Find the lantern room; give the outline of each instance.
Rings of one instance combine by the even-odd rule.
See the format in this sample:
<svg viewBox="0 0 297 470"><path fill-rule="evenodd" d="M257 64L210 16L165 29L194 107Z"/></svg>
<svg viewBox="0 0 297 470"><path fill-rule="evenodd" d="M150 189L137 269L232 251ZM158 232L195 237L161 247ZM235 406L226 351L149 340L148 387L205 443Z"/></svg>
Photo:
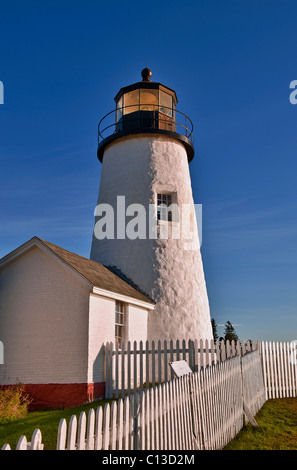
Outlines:
<svg viewBox="0 0 297 470"><path fill-rule="evenodd" d="M97 155L100 161L103 162L103 155L106 145L117 138L126 136L131 134L148 133L160 133L170 135L182 141L186 148L189 162L191 161L194 155L194 149L192 140L193 136L193 126L191 120L183 113L177 110L176 107L178 101L175 91L159 83L151 81L152 71L146 67L141 73L143 80L134 84L121 88L114 99L116 105L115 110L110 112L101 119L98 128L98 148Z"/></svg>
<svg viewBox="0 0 297 470"><path fill-rule="evenodd" d="M121 131L132 131L143 127L147 127L175 131L175 123L176 119L175 114L177 99L176 95L174 91L158 83L151 82L151 71L147 68L142 71L143 81L121 89L115 98L116 106L116 117L117 129Z"/></svg>

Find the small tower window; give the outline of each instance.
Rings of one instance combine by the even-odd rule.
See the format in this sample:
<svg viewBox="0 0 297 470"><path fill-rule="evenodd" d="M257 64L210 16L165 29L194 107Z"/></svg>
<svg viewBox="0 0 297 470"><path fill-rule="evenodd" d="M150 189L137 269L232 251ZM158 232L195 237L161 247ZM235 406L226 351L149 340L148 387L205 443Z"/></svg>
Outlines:
<svg viewBox="0 0 297 470"><path fill-rule="evenodd" d="M173 201L173 194L168 193L164 194L158 193L157 196L157 220L160 221L172 222L173 219L172 208L171 206Z"/></svg>
<svg viewBox="0 0 297 470"><path fill-rule="evenodd" d="M116 301L115 310L115 343L119 345L119 348L121 348L124 337L124 303L119 301Z"/></svg>

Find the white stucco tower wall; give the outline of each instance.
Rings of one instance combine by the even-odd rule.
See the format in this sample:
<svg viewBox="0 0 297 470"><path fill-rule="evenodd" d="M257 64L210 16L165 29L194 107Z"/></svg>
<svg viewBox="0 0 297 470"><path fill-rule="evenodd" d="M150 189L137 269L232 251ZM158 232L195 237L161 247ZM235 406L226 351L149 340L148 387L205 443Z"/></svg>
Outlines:
<svg viewBox="0 0 297 470"><path fill-rule="evenodd" d="M183 235L184 219L183 206L190 208L191 216L190 230L197 243L198 233L192 191L187 148L175 132L157 131L135 132L118 133L105 146L102 158L102 168L98 202L98 207L105 203L113 206L115 222L114 239L106 238L98 239L96 235L96 225L100 217L96 217L90 258L120 271L157 304L154 310L148 313L148 340L212 339L212 333L209 304L199 244L189 245L189 229ZM162 220L158 225L158 234L153 239L149 229L149 204L157 218L157 194L172 194L172 204L177 204L179 208L179 217L173 217L173 221L168 222L168 237L161 238ZM140 238L131 239L123 234L123 226L118 227L116 220L124 200L126 210L132 204L138 204L146 208L146 233L144 237L138 226L134 227ZM141 214L135 205L135 212L131 212L126 218L126 228L130 229L128 223Z"/></svg>

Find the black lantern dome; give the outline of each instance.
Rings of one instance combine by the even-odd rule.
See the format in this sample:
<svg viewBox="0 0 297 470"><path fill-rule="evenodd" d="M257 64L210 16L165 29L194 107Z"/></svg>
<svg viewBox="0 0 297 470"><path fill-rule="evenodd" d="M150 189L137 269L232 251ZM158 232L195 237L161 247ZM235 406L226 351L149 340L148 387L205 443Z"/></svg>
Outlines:
<svg viewBox="0 0 297 470"><path fill-rule="evenodd" d="M143 81L151 81L151 79L152 73L150 69L146 67L147 68L143 69L141 73Z"/></svg>
<svg viewBox="0 0 297 470"><path fill-rule="evenodd" d="M152 72L149 68L144 68L141 73L142 77L142 81L125 87L120 89L114 99L116 104L116 109L112 111L102 118L98 127L98 145L97 156L102 163L104 150L108 144L116 139L133 134L141 134L145 133L152 134L164 134L176 138L183 143L186 149L189 163L194 158L193 134L193 126L191 121L187 116L176 109L176 105L178 101L175 91L159 83L151 81Z"/></svg>

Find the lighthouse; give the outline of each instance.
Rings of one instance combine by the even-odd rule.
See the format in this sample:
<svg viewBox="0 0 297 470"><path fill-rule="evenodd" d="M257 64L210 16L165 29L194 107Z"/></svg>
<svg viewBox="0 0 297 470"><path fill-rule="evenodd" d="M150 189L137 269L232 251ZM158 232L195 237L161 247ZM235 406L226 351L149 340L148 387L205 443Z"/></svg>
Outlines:
<svg viewBox="0 0 297 470"><path fill-rule="evenodd" d="M98 129L98 144L97 155L102 167L90 258L101 263L133 285L155 303L155 309L149 312L147 327L148 340L212 339L212 332L208 297L200 249L196 207L193 200L189 165L194 157L193 132L192 122L187 115L177 109L177 96L174 90L160 83L152 81L152 71L146 67L141 73L142 81L121 88L115 97L115 108L101 119Z"/></svg>

